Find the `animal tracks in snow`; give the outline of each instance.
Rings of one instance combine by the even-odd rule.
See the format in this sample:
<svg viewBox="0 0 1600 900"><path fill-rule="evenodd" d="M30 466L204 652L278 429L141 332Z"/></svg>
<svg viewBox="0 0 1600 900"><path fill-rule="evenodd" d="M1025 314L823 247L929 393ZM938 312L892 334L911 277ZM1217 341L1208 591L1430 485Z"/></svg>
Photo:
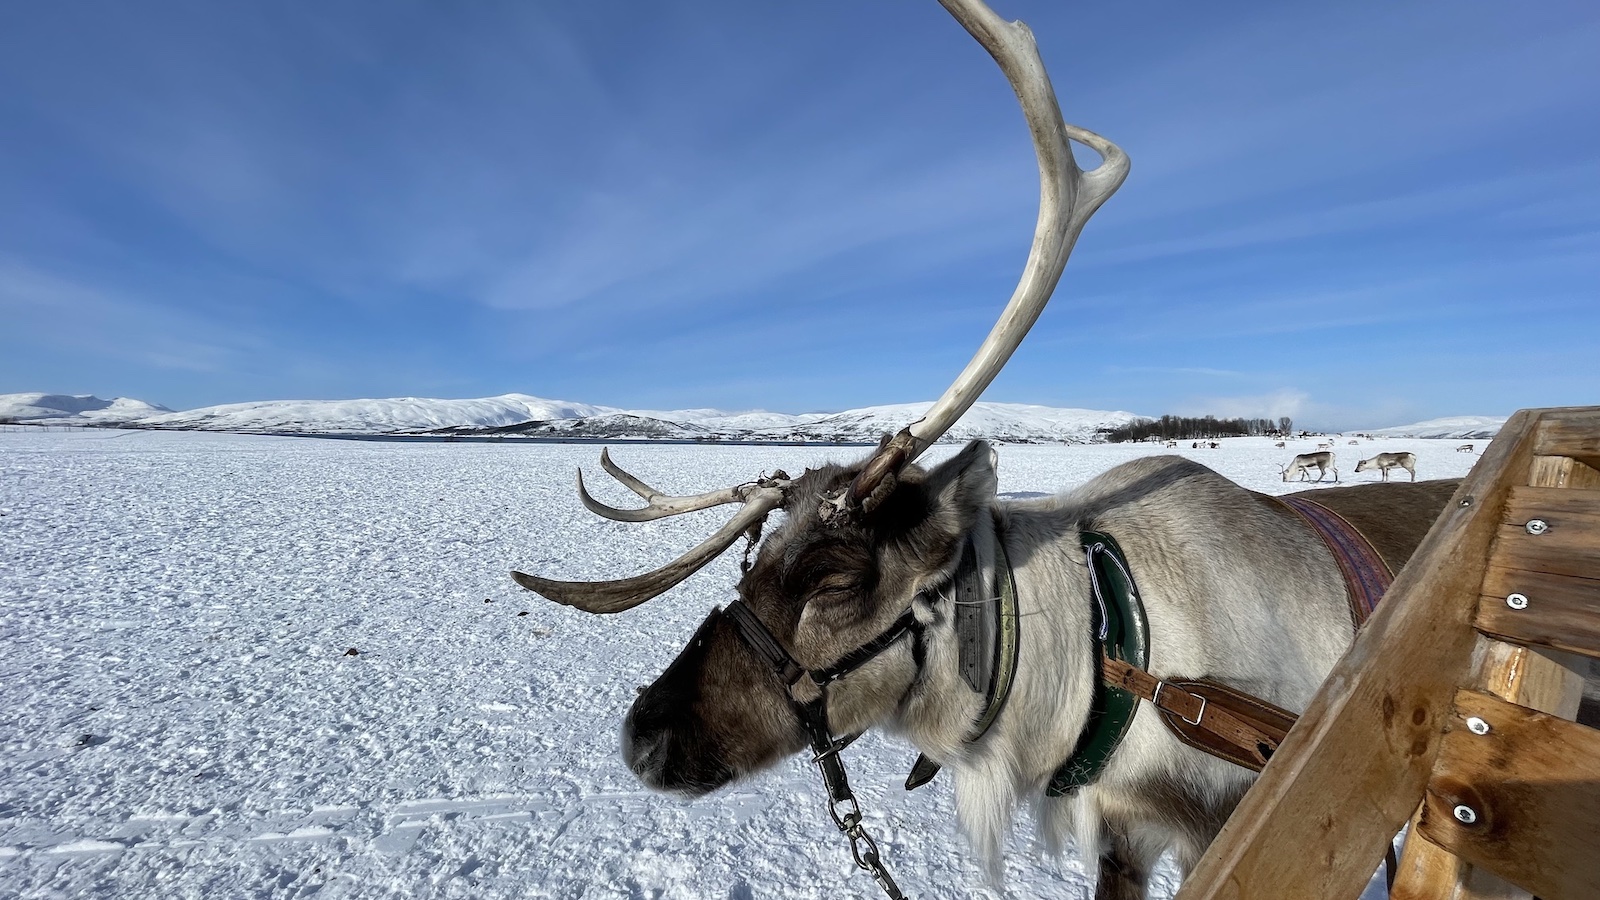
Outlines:
<svg viewBox="0 0 1600 900"><path fill-rule="evenodd" d="M195 814L136 814L102 828L86 827L65 828L49 823L0 817L0 859L13 864L32 858L83 858L120 853L191 849L196 847L268 849L280 845L342 841L358 852L362 844L379 854L394 856L410 852L425 833L465 827L519 829L541 843L558 839L578 817L648 817L652 798L640 792L599 793L585 798L563 797L498 796L481 798L429 798L401 801L386 805L362 803L316 807L309 812L256 816L219 810ZM765 809L769 802L753 794L733 798L733 820L743 821ZM715 812L690 807L681 811L686 819L701 820L719 816Z"/></svg>

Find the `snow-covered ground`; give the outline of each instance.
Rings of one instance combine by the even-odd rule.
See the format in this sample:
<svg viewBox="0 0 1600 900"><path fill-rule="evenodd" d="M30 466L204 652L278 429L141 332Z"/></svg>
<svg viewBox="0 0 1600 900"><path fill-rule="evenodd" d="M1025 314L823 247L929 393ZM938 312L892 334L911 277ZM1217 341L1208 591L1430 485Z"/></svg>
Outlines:
<svg viewBox="0 0 1600 900"><path fill-rule="evenodd" d="M506 575L513 566L556 576L595 578L642 572L700 540L726 510L631 526L601 521L583 511L573 492L573 470L594 467L598 447L549 444L396 444L193 433L0 430L0 897L232 898L236 897L715 898L875 896L827 817L818 776L800 758L694 803L645 791L619 761L616 732L637 686L653 680L713 604L726 602L737 570L732 553L673 592L631 613L593 618L520 591ZM991 896L966 858L943 779L910 795L900 788L914 751L871 734L846 753L854 785L892 871L911 897ZM619 463L667 491L698 491L861 451L853 448L631 445L616 452ZM1003 446L1002 491L1051 491L1078 483L1126 459L1163 451L1149 445ZM1220 450L1178 450L1257 490L1283 492L1277 467L1311 440L1278 451L1265 439L1228 439ZM1039 862L1025 832L1014 839L1006 874L1011 897L1085 897L1085 875L1076 861ZM1346 483L1377 479L1353 471L1358 451L1413 450L1422 478L1462 476L1477 458L1444 441L1390 439L1336 447Z"/></svg>

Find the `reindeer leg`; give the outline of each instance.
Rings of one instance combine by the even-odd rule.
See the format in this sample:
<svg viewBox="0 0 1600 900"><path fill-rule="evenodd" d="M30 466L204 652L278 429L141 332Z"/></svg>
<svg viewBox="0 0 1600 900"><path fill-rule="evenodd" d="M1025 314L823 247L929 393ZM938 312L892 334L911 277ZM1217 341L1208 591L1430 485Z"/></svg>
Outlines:
<svg viewBox="0 0 1600 900"><path fill-rule="evenodd" d="M1121 830L1107 823L1107 830L1110 836L1109 844L1099 857L1099 868L1095 900L1143 900L1150 867L1142 860Z"/></svg>

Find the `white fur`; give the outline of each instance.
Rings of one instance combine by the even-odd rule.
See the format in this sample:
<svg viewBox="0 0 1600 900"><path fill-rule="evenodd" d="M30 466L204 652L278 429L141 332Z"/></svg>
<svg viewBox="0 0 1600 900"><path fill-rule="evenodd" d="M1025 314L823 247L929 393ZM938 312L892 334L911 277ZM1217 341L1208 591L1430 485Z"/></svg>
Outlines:
<svg viewBox="0 0 1600 900"><path fill-rule="evenodd" d="M1146 866L1170 846L1184 868L1193 864L1239 796L1253 775L1180 744L1149 709L1137 713L1129 734L1097 783L1071 797L1051 799L1042 794L1049 777L1072 750L1085 724L1096 676L1091 639L1088 577L1078 536L1084 527L1107 531L1122 544L1151 622L1151 672L1159 676L1214 677L1292 710L1301 710L1351 638L1344 588L1335 563L1317 537L1292 519L1277 516L1260 499L1197 464L1166 456L1119 466L1067 495L997 505L976 523L975 537L984 571L994 572L995 540L1004 540L1015 570L1021 619L1020 663L1007 708L981 741L964 743L982 703L956 672L957 650L949 599L936 599L918 612L929 627L924 671L890 724L953 775L958 819L991 878L997 880L1016 810L1025 801L1035 806L1046 851L1074 842L1086 857L1095 857L1108 839L1108 822ZM1197 818L1155 808L1148 787L1155 782L1182 792L1204 810Z"/></svg>

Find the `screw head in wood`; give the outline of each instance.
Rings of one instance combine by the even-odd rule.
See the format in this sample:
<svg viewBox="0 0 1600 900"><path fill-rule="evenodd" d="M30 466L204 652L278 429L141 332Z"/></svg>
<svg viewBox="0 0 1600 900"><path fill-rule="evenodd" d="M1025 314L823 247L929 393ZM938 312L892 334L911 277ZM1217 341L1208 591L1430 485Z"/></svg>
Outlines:
<svg viewBox="0 0 1600 900"><path fill-rule="evenodd" d="M1468 718L1466 722L1468 730L1477 735L1484 735L1489 733L1491 729L1490 724L1480 717L1474 716Z"/></svg>
<svg viewBox="0 0 1600 900"><path fill-rule="evenodd" d="M1478 819L1478 815L1475 810L1468 806L1464 805L1458 805L1454 807L1453 814L1456 820L1465 825L1471 825L1476 823Z"/></svg>
<svg viewBox="0 0 1600 900"><path fill-rule="evenodd" d="M1511 608L1517 610L1525 610L1529 605L1529 599L1523 593L1512 593L1506 597L1506 604Z"/></svg>
<svg viewBox="0 0 1600 900"><path fill-rule="evenodd" d="M1525 526L1526 532L1531 535L1542 535L1548 531L1550 526L1545 520L1539 519L1532 519L1527 522Z"/></svg>

